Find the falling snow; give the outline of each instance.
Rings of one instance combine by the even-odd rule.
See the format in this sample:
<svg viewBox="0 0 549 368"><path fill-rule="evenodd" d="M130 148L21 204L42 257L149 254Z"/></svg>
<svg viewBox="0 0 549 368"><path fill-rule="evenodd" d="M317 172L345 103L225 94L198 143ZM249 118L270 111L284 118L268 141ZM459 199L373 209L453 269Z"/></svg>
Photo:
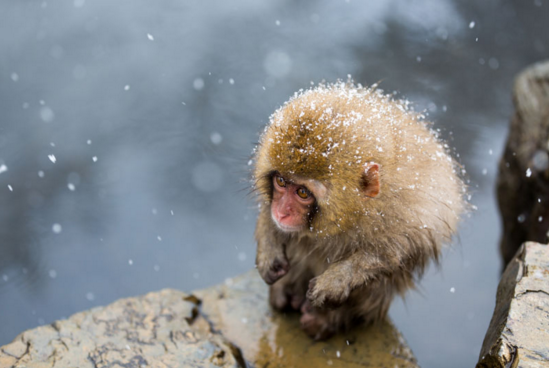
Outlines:
<svg viewBox="0 0 549 368"><path fill-rule="evenodd" d="M52 231L56 234L58 234L62 232L62 226L60 224L56 223L52 225Z"/></svg>
<svg viewBox="0 0 549 368"><path fill-rule="evenodd" d="M53 121L55 117L55 115L52 109L46 106L45 106L40 109L40 117L43 121L48 123Z"/></svg>
<svg viewBox="0 0 549 368"><path fill-rule="evenodd" d="M494 58L490 58L488 62L489 67L494 70L496 70L498 69L500 65L498 59Z"/></svg>
<svg viewBox="0 0 549 368"><path fill-rule="evenodd" d="M532 159L532 163L535 169L539 171L543 171L547 170L548 167L549 169L549 157L548 153L544 150L537 150L534 154L533 158Z"/></svg>
<svg viewBox="0 0 549 368"><path fill-rule="evenodd" d="M256 52L256 57L239 62L239 58L248 54L241 52L265 35L249 32L251 28L245 22L241 25L249 28L226 28L231 34L242 35L242 40L237 47L208 47L208 39L193 38L186 44L187 40L160 29L162 24L143 24L139 27L133 27L131 32L114 44L100 41L112 29L124 28L124 17L128 15L123 9L112 13L107 17L101 16L101 9L93 1L69 0L63 10L50 0L47 10L43 10L41 16L47 24L37 28L30 36L43 50L43 58L39 61L43 66L42 71L50 70L55 73L35 73L25 64L16 64L17 59L10 59L2 78L11 98L7 102L19 116L22 124L17 128L17 115L12 122L14 128L22 129L21 139L29 138L25 133L41 138L34 142L37 151L21 152L20 158L7 151L18 143L17 136L8 132L0 137L0 145L6 149L6 159L12 158L4 164L0 159L0 179L4 181L4 192L8 205L32 206L33 217L29 220L56 240L70 241L81 230L79 223L83 221L98 231L91 235L92 242L99 243L100 236L107 236L103 248L127 246L108 235L111 226L110 221L121 213L122 217L144 222L140 225L126 220L116 224L121 237L136 226L143 226L143 241L153 245L150 249L166 252L172 251L172 227L178 232L184 232L190 239L189 244L195 244L193 232L199 231L203 226L192 227L206 218L204 226L211 230L216 218L201 217L213 209L202 204L212 202L219 206L216 197L207 193L223 188L217 194L230 192L229 198L233 197L233 174L227 165L226 154L230 151L242 148L253 139L248 139L256 130L262 111L280 100L279 90L294 84L295 77L304 73L317 82L322 76L322 68L325 63L320 62L307 64L306 52L291 44L303 39L299 34L301 28L323 35L312 39L313 45L307 49L315 50L315 42L321 46L317 51L322 51L322 45L330 43L333 55L338 55L335 70L345 70L360 69L361 46L368 50L378 49L385 56L370 62L372 78L384 79L384 75L376 76L376 71L394 67L410 66L430 69L429 65L447 51L452 52L452 42L444 43L428 37L424 40L410 25L399 22L407 17L416 21L417 14L422 10L420 4L412 4L410 15L403 16L404 11L388 16L384 11L378 20L375 13L383 6L373 6L367 13L357 12L348 18L338 15L335 19L348 21L350 27L338 27L329 11L338 7L324 5L307 11L289 12L276 15L273 10L259 15L269 23L262 28L275 42L266 43L266 47ZM436 17L424 17L432 36L442 40L467 40L461 43L471 57L464 59L462 65L456 65L457 70L472 71L459 76L467 86L475 81L469 76L485 73L490 74L492 79L498 80L495 70L501 68L502 73L515 64L518 53L514 53L512 40L504 29L496 35L481 32L494 27L483 18L478 16L467 24L467 15L458 12L450 20L447 14L437 14L440 9L450 8L451 12L456 12L455 7L446 5L429 10L426 14ZM189 13L191 23L183 23L183 30L195 30L197 35L210 36L211 23L234 15L233 10L224 18L220 12L233 7L221 7L221 9L207 9L203 12ZM487 150L494 143L491 134L494 125L482 122L480 140L486 144L480 147L481 154L478 162L471 164L471 171L485 175L496 173L488 161L495 160L493 149ZM167 274L154 274L158 281L174 272L168 263L161 262L167 253L162 253L151 259L138 258L135 270L142 264L145 277L160 270L160 266L154 262L162 263L162 270ZM434 98L438 105L429 102L426 109L432 113L447 112L448 107L442 103L454 103L459 107L461 95L442 95L434 93L427 97L427 93L424 98ZM80 19L80 24L82 32L68 42L58 37L58 25ZM232 248L227 262L238 268L244 265L244 261L252 263L253 254L250 249L246 253ZM547 154L542 152L533 157L525 176L530 177L533 170L537 174L547 169ZM240 210L249 206L250 200L246 197L240 200L238 208L222 208L232 215L227 226L243 222ZM364 23L364 19L368 20L367 25L372 37L353 37L353 23ZM404 51L388 48L382 41L387 36L406 40ZM426 189L415 180L414 174L409 176L404 165L404 169L396 168L397 174L410 179L411 188ZM441 135L448 136L446 124L451 125L456 119L444 121L440 115L434 115L435 126L443 127ZM178 206L178 220L174 215L174 211L153 202L159 194L167 199L165 204ZM88 285L75 294L83 302L96 300L94 293L85 290ZM73 114L79 106L70 106L71 101L81 102L88 115L75 120ZM102 73L102 67L107 61L114 65L126 66L114 74ZM203 264L190 261L188 267L181 268L197 279L198 273L192 274L194 270L205 269ZM179 150L183 163L176 165L177 159L167 160L161 155ZM436 88L437 80L452 79L453 74L439 79L438 70L427 70ZM67 282L65 268L60 268L57 275L61 278L55 287L64 287ZM80 170L82 183L71 180L65 176L72 170ZM59 216L65 206L74 207L74 218ZM533 0L533 11L546 9L547 1ZM199 154L186 155L184 147L199 146ZM168 96L165 104L159 104L155 96L157 91L166 91L159 97ZM443 162L446 153L442 150L433 155L437 162ZM456 142L477 138L468 136L466 131L464 136L456 133ZM543 53L534 45L543 43L533 38L528 45L533 50ZM48 270L54 266L50 265L40 269L41 277L48 279ZM208 77L206 66L199 60L211 60L207 64L213 72L213 77ZM472 191L480 191L479 196L484 198L483 185L477 187L472 183ZM151 205L159 205L158 215L151 218ZM17 32L11 33L13 45L18 45ZM47 145L54 138L59 148L53 149ZM476 44L470 42L480 35L484 42ZM527 220L543 221L543 217L534 215ZM252 105L252 113L245 113L245 105ZM333 350L325 359L341 355ZM39 310L37 316L29 318L35 323L41 313L46 313ZM276 42L278 38L284 39L291 35L289 42ZM123 80L136 71L139 77ZM51 221L63 222L63 233L59 224L51 225ZM493 211L492 207L479 206L486 212ZM250 219L257 216L253 207L249 215ZM75 80L84 77L85 84L77 84ZM80 51L87 50L89 55L83 59ZM295 16L299 18L299 25L294 25L292 20ZM390 25L395 20L402 25L396 28ZM409 109L403 104L395 107L404 111ZM35 270L29 264L29 280ZM231 101L245 101L244 105L231 104ZM215 166L210 173L206 170L211 162ZM515 219L520 222L525 222L525 214ZM472 288L461 292L475 293L478 289ZM486 19L499 19L496 12ZM194 260L192 252L183 261ZM38 196L41 202L37 205L32 196ZM96 155L102 154L102 163L98 163ZM109 111L97 111L102 106L107 106ZM334 79L334 73L327 73L327 79ZM217 85L218 78L223 78L224 85ZM216 242L213 232L207 240ZM109 149L112 142L117 143L115 150ZM353 195L352 187L348 192L344 186L345 194ZM482 224L484 220L480 218L472 225ZM13 189L9 182L13 182L17 191L10 193ZM129 132L125 138L115 134ZM238 156L246 166L246 160L237 152ZM122 253L122 258L117 261L122 263L127 254ZM256 160L248 160L247 165L252 166ZM102 104L98 99L105 98L108 103ZM112 109L130 109L129 113ZM261 89L270 91L258 96ZM60 155L60 164L56 163L56 155ZM168 237L164 243L160 233ZM347 28L352 31L348 34L342 34ZM357 51L348 56L348 49ZM389 87L385 80L380 87ZM283 28L279 15L285 19ZM139 83L132 86L130 95L130 85L125 83ZM169 67L176 64L181 59L176 69ZM76 91L78 96L71 96L71 91ZM126 211L136 211L128 217ZM520 9L513 16L520 17ZM476 21L483 25L476 29ZM117 48L128 52L114 52ZM532 11L529 6L521 11ZM10 274L10 281L14 281L15 276ZM439 53L430 52L430 46ZM151 117L155 112L159 114L157 118ZM203 282L209 282L206 273ZM322 53L312 54L313 59ZM499 48L490 47L495 42ZM149 177L151 172L159 177ZM70 234L71 239L61 239ZM127 101L120 101L120 94ZM466 157L462 159L467 163L470 158ZM206 27L204 33L198 27ZM486 113L491 120L494 115ZM196 207L198 212L188 210ZM423 99L419 106L426 105ZM208 106L220 107L212 110ZM56 25L56 19L63 21ZM157 44L155 37L161 37ZM22 48L26 43L18 43ZM235 79L240 81L235 87ZM483 182L491 178L485 176ZM106 134L113 130L114 135ZM2 275L7 282L8 276ZM422 55L428 58L422 61ZM48 98L47 102L39 98ZM134 120L134 124L125 124ZM482 137L491 139L482 141ZM414 148L408 147L408 153ZM166 215L175 217L166 219ZM380 117L385 112L379 111ZM388 188L384 193L390 194ZM154 208L153 215L158 213ZM105 91L103 95L97 91ZM173 148L178 144L181 148ZM44 177L48 170L48 178ZM27 219L21 217L20 222ZM347 147L354 143L348 142ZM458 317L451 320L459 321ZM354 2L357 8L359 2ZM396 88L389 82L391 88ZM149 107L156 106L156 110ZM200 201L207 198L207 202Z"/></svg>
<svg viewBox="0 0 549 368"><path fill-rule="evenodd" d="M196 78L193 82L193 88L198 91L202 90L204 88L205 84L204 80L201 78Z"/></svg>
<svg viewBox="0 0 549 368"><path fill-rule="evenodd" d="M218 145L222 142L223 138L218 132L214 132L210 135L210 139L213 144Z"/></svg>

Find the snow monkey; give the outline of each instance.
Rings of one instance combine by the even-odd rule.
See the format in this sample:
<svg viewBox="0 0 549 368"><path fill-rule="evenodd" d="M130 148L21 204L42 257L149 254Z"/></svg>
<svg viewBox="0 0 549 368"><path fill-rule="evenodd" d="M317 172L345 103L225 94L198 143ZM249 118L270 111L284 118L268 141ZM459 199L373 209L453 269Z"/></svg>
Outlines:
<svg viewBox="0 0 549 368"><path fill-rule="evenodd" d="M254 189L259 193L260 210L255 233L257 244L256 266L261 276L270 287L270 304L277 310L293 309L301 312L301 327L312 339L324 339L357 323L372 323L385 317L393 297L413 287L431 259L437 260L443 243L450 241L460 217L467 207L464 197L466 189L458 174L459 168L448 152L448 148L426 124L422 116L409 110L405 102L393 99L375 87L367 88L351 83L340 83L323 85L297 93L272 115L255 151L253 175Z"/></svg>

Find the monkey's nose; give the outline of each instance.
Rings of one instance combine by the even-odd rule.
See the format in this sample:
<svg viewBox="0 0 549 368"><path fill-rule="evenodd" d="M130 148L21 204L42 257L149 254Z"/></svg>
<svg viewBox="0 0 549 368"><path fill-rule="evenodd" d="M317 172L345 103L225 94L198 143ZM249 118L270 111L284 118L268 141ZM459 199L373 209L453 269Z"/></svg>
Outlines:
<svg viewBox="0 0 549 368"><path fill-rule="evenodd" d="M291 217L291 216L293 212L291 208L291 207L282 206L282 207L277 210L277 214L280 220L283 220L288 218Z"/></svg>

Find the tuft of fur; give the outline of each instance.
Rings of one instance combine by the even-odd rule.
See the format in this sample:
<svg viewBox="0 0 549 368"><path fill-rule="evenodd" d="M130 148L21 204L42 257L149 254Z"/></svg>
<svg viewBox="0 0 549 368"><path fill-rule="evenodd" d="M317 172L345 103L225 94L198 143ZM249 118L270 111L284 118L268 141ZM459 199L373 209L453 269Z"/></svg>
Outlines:
<svg viewBox="0 0 549 368"><path fill-rule="evenodd" d="M464 199L466 188L458 173L459 168L448 152L448 148L427 125L419 114L409 110L406 102L392 99L377 89L341 83L322 85L297 93L272 115L256 149L253 177L262 205L256 231L258 243L258 259L273 256L277 252L263 251L268 247L283 247L290 262L290 272L272 288L291 288L299 284L300 293L307 291L309 279L320 276L332 266L360 252L361 261L354 261L348 271L365 273L350 281L352 286L343 310L352 317L341 316L342 312L328 318L337 329L355 319L376 320L385 315L393 295L413 287L415 278L421 274L430 260L437 259L444 243L449 242L467 205ZM327 193L317 204L317 211L311 220L309 229L296 234L286 234L279 231L269 217L273 172L289 177L296 176L314 179L326 185ZM369 162L379 163L381 190L377 197L369 199L364 196L362 175ZM314 298L313 291L309 290L308 296ZM333 271L330 280L337 278Z"/></svg>

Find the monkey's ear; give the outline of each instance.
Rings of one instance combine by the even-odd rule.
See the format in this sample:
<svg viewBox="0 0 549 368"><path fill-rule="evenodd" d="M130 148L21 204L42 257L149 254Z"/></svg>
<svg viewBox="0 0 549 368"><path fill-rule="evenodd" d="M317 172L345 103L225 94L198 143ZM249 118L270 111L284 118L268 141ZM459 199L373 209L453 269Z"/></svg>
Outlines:
<svg viewBox="0 0 549 368"><path fill-rule="evenodd" d="M363 191L366 196L371 198L375 198L380 192L380 180L379 171L380 165L374 162L369 162L371 163L366 164L364 170L362 174L362 179Z"/></svg>

